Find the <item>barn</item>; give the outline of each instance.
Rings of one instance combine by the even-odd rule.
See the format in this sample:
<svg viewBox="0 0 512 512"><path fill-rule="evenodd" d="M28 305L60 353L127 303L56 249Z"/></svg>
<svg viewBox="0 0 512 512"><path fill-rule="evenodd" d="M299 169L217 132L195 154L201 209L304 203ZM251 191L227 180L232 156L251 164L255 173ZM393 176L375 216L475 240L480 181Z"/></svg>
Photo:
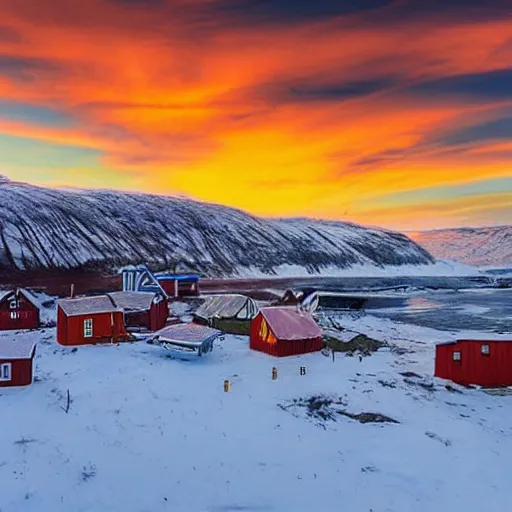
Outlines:
<svg viewBox="0 0 512 512"><path fill-rule="evenodd" d="M59 344L67 346L114 342L121 341L127 338L124 326L124 317L123 310L117 306L107 294L102 296L84 297L63 299L58 301L57 312L57 340Z"/></svg>
<svg viewBox="0 0 512 512"><path fill-rule="evenodd" d="M463 340L438 344L436 347L435 376L464 385L476 384L485 387L503 387L512 385L512 340Z"/></svg>
<svg viewBox="0 0 512 512"><path fill-rule="evenodd" d="M189 296L195 296L199 295L199 277L195 275L166 274L164 275L157 275L156 278L159 284L169 297L174 298Z"/></svg>
<svg viewBox="0 0 512 512"><path fill-rule="evenodd" d="M240 294L226 294L207 297L205 300L194 313L194 320L199 323L205 324L221 330L228 333L236 334L249 335L251 321L256 315L258 311L258 307L253 299Z"/></svg>
<svg viewBox="0 0 512 512"><path fill-rule="evenodd" d="M21 288L5 292L0 292L0 330L29 329L37 329L40 325L40 306L36 298L27 290Z"/></svg>
<svg viewBox="0 0 512 512"><path fill-rule="evenodd" d="M125 327L130 328L140 328L155 331L160 329L165 326L169 314L169 310L167 301L160 293L148 292L122 291L118 291L107 294L116 306L124 311L124 317Z"/></svg>
<svg viewBox="0 0 512 512"><path fill-rule="evenodd" d="M298 312L296 308L280 307L267 307L261 309L251 323L250 338L250 348L278 357L302 354L317 351L323 349L322 332L310 314Z"/></svg>
<svg viewBox="0 0 512 512"><path fill-rule="evenodd" d="M36 348L36 344L33 341L25 340L0 339L0 387L10 387L31 385L33 378L33 362Z"/></svg>

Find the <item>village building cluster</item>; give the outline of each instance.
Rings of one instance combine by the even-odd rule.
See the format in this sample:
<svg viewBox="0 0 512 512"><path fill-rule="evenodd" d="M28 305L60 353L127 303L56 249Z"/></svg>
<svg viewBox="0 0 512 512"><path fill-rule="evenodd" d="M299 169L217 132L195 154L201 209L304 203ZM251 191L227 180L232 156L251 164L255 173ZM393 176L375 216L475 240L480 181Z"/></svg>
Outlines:
<svg viewBox="0 0 512 512"><path fill-rule="evenodd" d="M288 290L278 306L260 306L252 298L239 294L219 294L206 297L193 313L190 323L170 316L169 303L184 298L200 298L199 277L194 275L155 275L145 266L125 268L122 275L123 290L92 296L72 296L56 301L56 342L65 347L144 340L166 348L192 351L201 356L212 351L215 341L227 334L248 335L250 349L278 357L294 356L322 350L324 346L322 330L316 322L312 312L324 298L309 294L301 298ZM464 385L478 385L486 387L512 386L512 341L482 340L460 340L436 345L435 376ZM0 387L30 385L33 380L36 343L5 337L0 339ZM22 288L0 292L0 331L7 330L38 329L41 324L41 306L33 293Z"/></svg>

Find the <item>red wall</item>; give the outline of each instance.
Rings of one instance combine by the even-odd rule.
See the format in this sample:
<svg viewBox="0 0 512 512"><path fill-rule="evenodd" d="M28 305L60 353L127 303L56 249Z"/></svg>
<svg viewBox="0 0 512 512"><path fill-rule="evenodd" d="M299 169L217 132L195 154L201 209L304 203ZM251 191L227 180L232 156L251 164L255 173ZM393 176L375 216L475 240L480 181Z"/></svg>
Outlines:
<svg viewBox="0 0 512 512"><path fill-rule="evenodd" d="M0 381L0 387L24 386L32 384L33 366L33 361L31 357L27 359L8 360L0 359L0 364L5 363L11 363L11 373L12 381Z"/></svg>
<svg viewBox="0 0 512 512"><path fill-rule="evenodd" d="M59 344L67 346L74 345L86 345L90 344L114 342L119 340L125 337L124 320L123 312L113 312L67 317L59 306L57 318L57 340ZM84 320L89 319L93 319L93 337L84 337ZM111 326L113 314L114 324L115 325Z"/></svg>
<svg viewBox="0 0 512 512"><path fill-rule="evenodd" d="M512 341L461 340L453 344L439 345L436 348L435 376L453 381L462 385L474 384L486 387L512 386ZM490 345L490 355L483 355L481 351L482 345ZM461 352L461 361L453 361L453 352Z"/></svg>
<svg viewBox="0 0 512 512"><path fill-rule="evenodd" d="M304 354L321 350L323 347L322 337L312 339L298 340L284 340L278 339L276 343L268 343L260 337L260 328L263 314L259 313L251 322L250 333L250 348L259 351L264 352L270 355L279 357Z"/></svg>
<svg viewBox="0 0 512 512"><path fill-rule="evenodd" d="M149 314L149 324L148 328L153 331L157 331L165 326L167 319L169 315L169 309L168 305L167 300L161 300L160 302L152 304Z"/></svg>
<svg viewBox="0 0 512 512"><path fill-rule="evenodd" d="M18 306L16 309L9 309L9 303L15 296L14 292L4 297L0 304L0 330L29 329L35 329L39 327L40 323L39 310L21 294L19 295ZM17 312L19 317L20 318L11 319L11 312Z"/></svg>

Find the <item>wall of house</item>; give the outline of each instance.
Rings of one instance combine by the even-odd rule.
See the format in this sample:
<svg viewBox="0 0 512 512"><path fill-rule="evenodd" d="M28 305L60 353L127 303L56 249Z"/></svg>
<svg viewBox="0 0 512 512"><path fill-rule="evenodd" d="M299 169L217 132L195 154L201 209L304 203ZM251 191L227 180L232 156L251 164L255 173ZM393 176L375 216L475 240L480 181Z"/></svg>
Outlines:
<svg viewBox="0 0 512 512"><path fill-rule="evenodd" d="M15 359L17 360L0 359L0 364L5 363L11 363L11 375L12 379L9 381L0 381L0 387L24 386L32 384L33 372L33 361L31 357L27 359Z"/></svg>
<svg viewBox="0 0 512 512"><path fill-rule="evenodd" d="M463 340L456 343L444 345L438 345L436 349L435 376L465 385L473 384L490 387L512 386L512 342L502 341L467 341ZM453 358L453 352L461 352L461 360L456 362ZM482 354L482 345L489 345L489 355Z"/></svg>
<svg viewBox="0 0 512 512"><path fill-rule="evenodd" d="M57 336L57 341L62 345L70 346L112 342L117 341L124 336L125 332L124 325L124 317L122 312L103 313L68 317L64 314L58 317ZM87 319L93 319L93 337L84 337L84 321ZM62 321L64 324L60 325Z"/></svg>
<svg viewBox="0 0 512 512"><path fill-rule="evenodd" d="M169 315L169 309L168 305L167 300L162 300L159 302L153 303L149 312L149 324L148 328L153 331L157 331L165 326L167 319Z"/></svg>
<svg viewBox="0 0 512 512"><path fill-rule="evenodd" d="M37 308L21 294L18 295L16 308L10 308L11 301L16 299L16 295L14 291L11 293L4 297L2 301L0 301L0 330L29 329L35 329L39 327L40 323L40 317L38 308ZM16 318L12 318L11 313L16 313Z"/></svg>

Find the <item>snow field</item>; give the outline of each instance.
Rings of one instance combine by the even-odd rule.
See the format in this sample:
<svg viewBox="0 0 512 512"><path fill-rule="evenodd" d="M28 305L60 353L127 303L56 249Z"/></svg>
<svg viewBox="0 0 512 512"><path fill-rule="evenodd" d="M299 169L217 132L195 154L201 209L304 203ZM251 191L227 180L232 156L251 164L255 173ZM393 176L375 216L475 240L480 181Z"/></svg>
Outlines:
<svg viewBox="0 0 512 512"><path fill-rule="evenodd" d="M349 329L383 340L392 340L409 351L400 355L387 348L361 360L336 353L335 361L319 353L279 359L249 350L247 337L228 336L206 357L186 356L144 343L83 347L74 350L56 345L54 328L31 332L0 333L0 337L37 340L36 381L30 388L0 389L0 409L3 419L0 429L0 508L1 512L118 511L332 511L347 510L355 512L508 511L512 496L509 480L512 464L511 396L492 396L477 389L450 393L439 380L432 391L418 384L432 382L434 342L446 340L447 333L365 316L340 315L337 320ZM320 423L308 417L304 408L283 410L277 405L319 393L343 398L350 413L373 412L388 415L401 424L363 424L340 415L335 422ZM72 400L68 415L64 412L67 388ZM406 378L399 373L413 370L422 378ZM223 379L231 379L231 392L223 392ZM278 380L271 381L272 366L278 367ZM306 376L300 376L299 366L306 366Z"/></svg>

